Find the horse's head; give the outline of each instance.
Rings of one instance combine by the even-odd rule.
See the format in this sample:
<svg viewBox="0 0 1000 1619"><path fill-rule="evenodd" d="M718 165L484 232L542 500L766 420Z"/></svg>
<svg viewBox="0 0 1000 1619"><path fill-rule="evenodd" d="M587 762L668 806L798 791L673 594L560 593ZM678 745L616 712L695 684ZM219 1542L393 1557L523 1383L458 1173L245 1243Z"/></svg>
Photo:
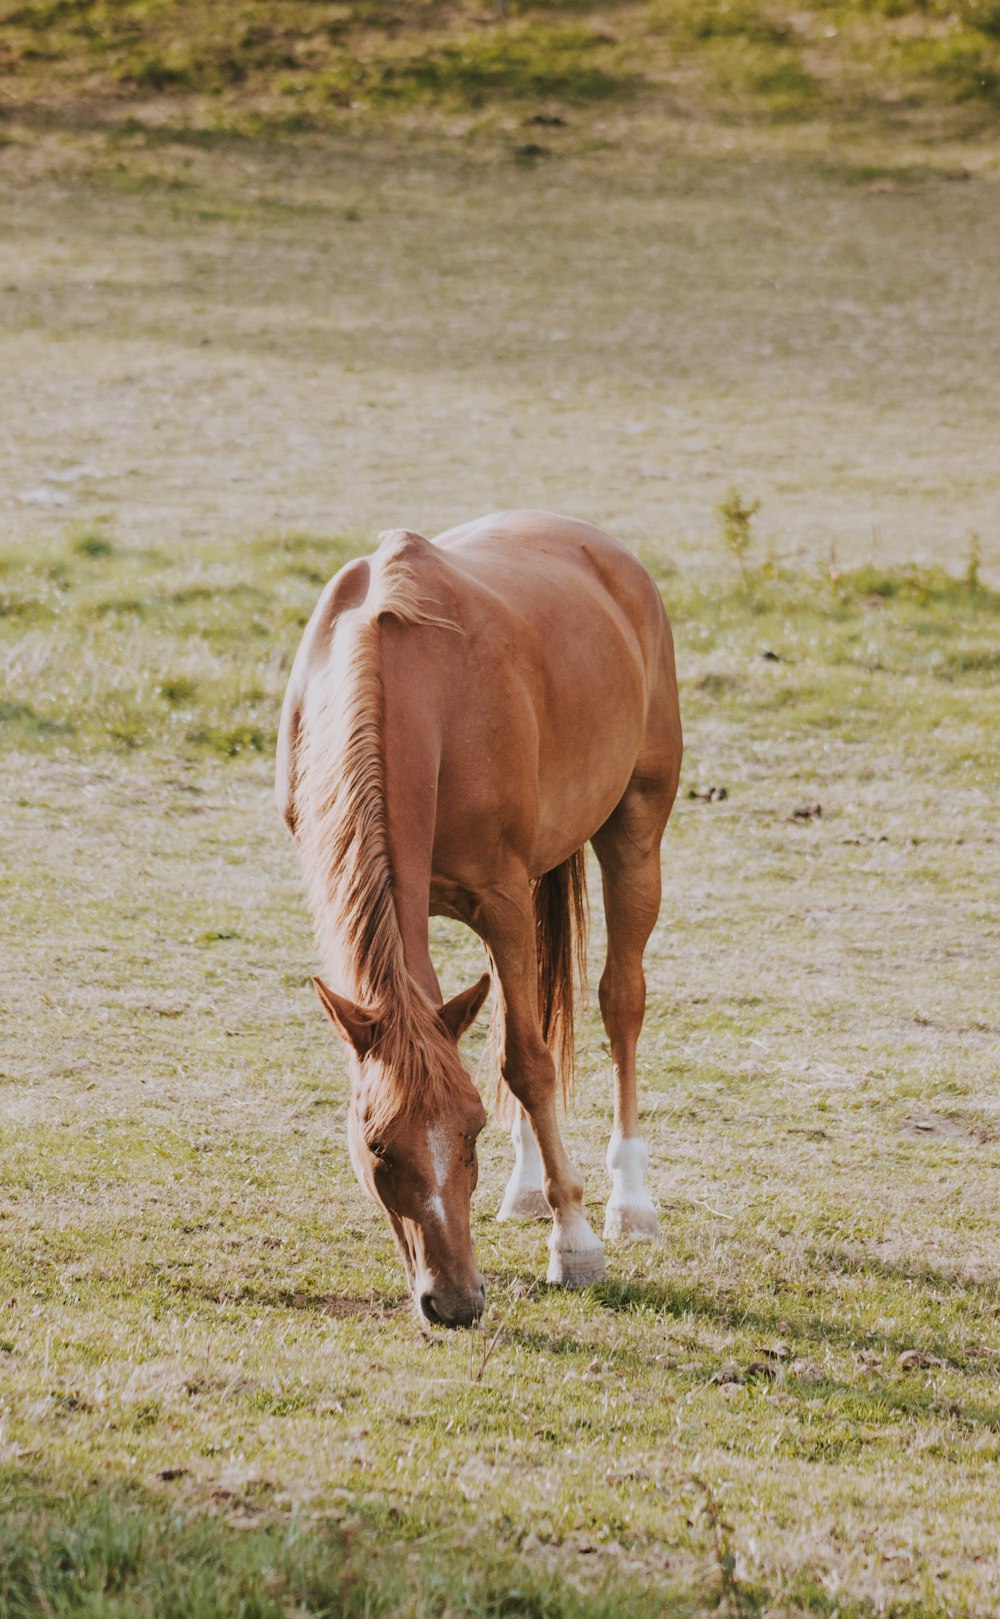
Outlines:
<svg viewBox="0 0 1000 1619"><path fill-rule="evenodd" d="M328 989L319 979L314 980L322 1006L348 1047L352 1082L348 1124L349 1149L358 1180L371 1198L385 1209L401 1252L414 1301L427 1321L449 1326L469 1326L481 1315L485 1302L485 1283L476 1265L470 1227L470 1206L478 1175L476 1140L487 1119L482 1102L458 1054L458 1040L479 1012L490 985L489 974L437 1010L433 1028L420 1041L425 1068L420 1086L411 1084L402 1106L397 1043L386 1037L385 1020Z"/></svg>

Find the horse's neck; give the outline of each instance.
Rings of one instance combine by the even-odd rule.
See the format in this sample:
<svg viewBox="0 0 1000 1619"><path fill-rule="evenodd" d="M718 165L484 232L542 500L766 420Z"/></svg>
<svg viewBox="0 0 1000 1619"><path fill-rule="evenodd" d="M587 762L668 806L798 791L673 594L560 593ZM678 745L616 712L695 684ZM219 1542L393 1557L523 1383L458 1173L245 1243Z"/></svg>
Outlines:
<svg viewBox="0 0 1000 1619"><path fill-rule="evenodd" d="M436 730L411 669L403 667L392 634L383 636L384 729L383 736L386 819L396 912L406 966L411 977L436 1006L442 998L429 947L428 927L432 860L436 819L439 758Z"/></svg>
<svg viewBox="0 0 1000 1619"><path fill-rule="evenodd" d="M442 997L436 973L430 954L428 930L429 902L429 862L425 876L417 873L415 881L413 870L405 865L405 851L397 855L391 830L390 841L394 872L409 873L409 881L394 877L395 907L403 949L403 956L408 974L436 1007L442 1003Z"/></svg>
<svg viewBox="0 0 1000 1619"><path fill-rule="evenodd" d="M340 978L353 980L352 987L382 999L408 1001L403 973L437 1006L442 1000L429 949L428 923L440 756L440 723L417 632L389 618L361 622L335 641L333 660L317 690L306 725L309 814L302 817L302 833L320 944L336 960Z"/></svg>

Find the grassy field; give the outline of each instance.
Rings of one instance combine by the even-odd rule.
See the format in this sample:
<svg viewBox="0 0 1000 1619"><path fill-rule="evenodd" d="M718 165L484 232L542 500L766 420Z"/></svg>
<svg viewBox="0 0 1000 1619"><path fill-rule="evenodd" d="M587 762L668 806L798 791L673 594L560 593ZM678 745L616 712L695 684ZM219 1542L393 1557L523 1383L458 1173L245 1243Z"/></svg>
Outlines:
<svg viewBox="0 0 1000 1619"><path fill-rule="evenodd" d="M298 1619L305 1614L418 1616L807 1615L936 1619L1000 1613L996 1488L1000 1441L1000 1042L996 696L1000 654L998 152L988 94L956 98L941 75L901 66L906 43L994 50L988 12L819 10L762 40L756 12L572 8L308 8L312 67L205 78L212 39L267 54L286 8L225 9L191 8L180 62L175 9L6 4L0 159L0 713L4 854L0 877L0 1619ZM345 1075L310 988L311 944L294 854L272 808L270 759L281 693L299 633L324 578L385 526L438 527L512 503L564 509L612 527L654 570L675 624L688 748L682 794L665 843L665 904L651 950L640 1085L662 1236L651 1248L612 1247L608 1283L573 1296L545 1286L545 1229L495 1225L510 1147L495 1124L484 1135L474 1226L491 1309L474 1334L422 1334L411 1317L387 1226L358 1191L344 1151ZM481 51L559 52L565 69L630 79L489 90L412 88L467 34ZM593 1017L569 1135L599 1220L611 1094L602 1031ZM734 100L714 73L760 49L774 68L793 56L823 83L823 106L793 117L757 90ZM472 937L437 924L434 943L447 992L481 969ZM741 566L718 515L728 490L755 515ZM328 90L347 57L367 63L368 88L347 106ZM156 84L127 65L158 54L180 77ZM279 141L279 95L309 128ZM396 29L393 52L375 53L373 27ZM880 96L847 90L869 68ZM591 981L603 943L595 906Z"/></svg>
<svg viewBox="0 0 1000 1619"><path fill-rule="evenodd" d="M611 1612L700 1612L991 1613L997 1571L994 1479L1000 1445L995 962L999 868L987 696L995 686L1000 595L938 571L752 572L711 585L676 574L668 583L684 673L690 788L726 786L725 800L682 799L667 843L668 897L653 947L641 1091L664 1233L655 1248L613 1250L610 1282L577 1297L544 1286L544 1230L496 1227L492 1217L509 1164L501 1131L487 1133L475 1227L492 1306L481 1333L422 1336L407 1309L387 1228L355 1187L343 1147L344 1081L309 987L310 945L292 857L271 810L268 758L282 658L338 545L297 542L169 564L88 530L39 541L4 571L10 663L35 672L4 700L6 819L2 1324L4 1505L0 1613L599 1612L607 1580ZM598 1218L610 1108L603 1038L593 1029L571 1134ZM450 988L476 970L469 936L440 926L437 952ZM38 652L46 645L78 665L60 681ZM823 815L797 822L795 808L818 801Z"/></svg>
<svg viewBox="0 0 1000 1619"><path fill-rule="evenodd" d="M969 134L995 119L1000 96L1000 9L996 0L824 0L807 9L783 0L616 0L602 7L580 0L358 0L330 5L327 0L198 0L0 0L5 45L0 56L0 106L99 125L128 120L156 128L272 133L402 123L468 130L503 127L539 110L548 133L559 127L554 108L611 120L620 115L799 122L825 117L849 122L871 108L892 125L924 120Z"/></svg>

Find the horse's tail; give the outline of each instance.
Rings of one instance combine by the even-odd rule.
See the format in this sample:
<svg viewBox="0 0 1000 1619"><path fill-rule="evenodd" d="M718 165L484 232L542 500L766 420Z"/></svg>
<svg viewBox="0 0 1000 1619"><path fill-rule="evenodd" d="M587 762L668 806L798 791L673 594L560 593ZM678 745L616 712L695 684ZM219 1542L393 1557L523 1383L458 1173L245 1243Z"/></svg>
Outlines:
<svg viewBox="0 0 1000 1619"><path fill-rule="evenodd" d="M543 1036L555 1060L565 1104L572 1098L575 1072L574 1003L575 979L586 992L588 912L585 854L583 848L535 881L532 891L538 971L538 1002Z"/></svg>
<svg viewBox="0 0 1000 1619"><path fill-rule="evenodd" d="M587 982L587 944L589 913L584 848L533 882L532 893L538 973L538 1006L543 1036L554 1058L566 1105L572 1097L575 1073L574 1003L576 978L585 994ZM497 1075L497 1114L501 1121L512 1118L515 1100L502 1080L499 1061L503 1047L502 1009L499 995L495 1000L489 1043Z"/></svg>

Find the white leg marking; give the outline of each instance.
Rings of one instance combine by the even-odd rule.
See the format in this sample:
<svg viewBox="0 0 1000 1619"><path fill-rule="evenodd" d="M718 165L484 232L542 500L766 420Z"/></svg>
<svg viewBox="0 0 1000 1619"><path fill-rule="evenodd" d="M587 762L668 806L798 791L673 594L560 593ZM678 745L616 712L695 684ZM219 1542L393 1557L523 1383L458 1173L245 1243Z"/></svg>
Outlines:
<svg viewBox="0 0 1000 1619"><path fill-rule="evenodd" d="M606 1160L612 1183L612 1192L607 1206L604 1233L607 1240L629 1237L636 1239L653 1239L658 1234L656 1210L645 1184L645 1174L648 1163L648 1151L641 1137L624 1138L617 1129L611 1137Z"/></svg>
<svg viewBox="0 0 1000 1619"><path fill-rule="evenodd" d="M542 1159L527 1115L519 1111L511 1130L511 1138L514 1146L515 1164L497 1216L498 1220L530 1220L550 1217L550 1211L544 1195L544 1180Z"/></svg>

